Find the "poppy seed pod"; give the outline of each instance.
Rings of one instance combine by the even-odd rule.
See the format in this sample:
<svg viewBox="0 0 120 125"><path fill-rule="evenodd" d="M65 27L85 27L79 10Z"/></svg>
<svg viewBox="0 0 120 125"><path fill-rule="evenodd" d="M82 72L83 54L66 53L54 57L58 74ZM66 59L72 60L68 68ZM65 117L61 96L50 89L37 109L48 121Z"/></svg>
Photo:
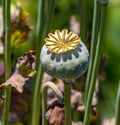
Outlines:
<svg viewBox="0 0 120 125"><path fill-rule="evenodd" d="M47 73L56 78L59 78L63 80L73 80L79 77L83 74L84 74L88 67L89 63L89 53L86 47L82 41L81 41L79 36L76 34L72 32L69 32L68 34L68 30L64 29L61 32L58 30L55 31L55 34L50 33L48 34L49 38L45 38L45 42L46 42L43 46L41 50L40 58L43 68Z"/></svg>

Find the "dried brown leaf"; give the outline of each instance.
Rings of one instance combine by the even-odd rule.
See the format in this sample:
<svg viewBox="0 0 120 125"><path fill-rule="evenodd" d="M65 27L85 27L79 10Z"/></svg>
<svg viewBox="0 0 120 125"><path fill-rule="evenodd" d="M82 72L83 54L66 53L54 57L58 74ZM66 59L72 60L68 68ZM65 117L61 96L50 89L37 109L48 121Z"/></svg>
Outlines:
<svg viewBox="0 0 120 125"><path fill-rule="evenodd" d="M22 93L23 91L23 87L28 79L29 79L29 77L34 75L36 73L35 69L36 53L36 52L31 50L27 53L26 53L22 56L18 58L18 61L16 70L10 78L5 82L0 85L0 88L2 88L9 85L15 88L18 92Z"/></svg>
<svg viewBox="0 0 120 125"><path fill-rule="evenodd" d="M13 14L11 18L11 46L14 47L12 46L16 47L27 41L29 34L29 33L31 29L28 25L27 22L28 17L28 13L24 11L20 6ZM1 40L4 44L5 40L5 31L3 31L3 33L1 37Z"/></svg>
<svg viewBox="0 0 120 125"><path fill-rule="evenodd" d="M0 88L2 88L9 85L15 88L18 92L22 93L23 91L23 87L26 81L27 80L29 79L22 76L22 75L17 72L15 72L6 82L0 85Z"/></svg>
<svg viewBox="0 0 120 125"><path fill-rule="evenodd" d="M30 50L30 51L26 53L22 56L18 58L18 62L17 66L19 67L25 64L29 69L33 69L34 71L35 67L36 55L36 51Z"/></svg>
<svg viewBox="0 0 120 125"><path fill-rule="evenodd" d="M56 105L51 113L49 121L49 125L64 125L64 108L62 108L57 106Z"/></svg>
<svg viewBox="0 0 120 125"><path fill-rule="evenodd" d="M26 53L22 56L18 58L17 69L19 72L19 73L25 77L33 76L36 72L35 69L36 55L36 51L30 50L30 51Z"/></svg>

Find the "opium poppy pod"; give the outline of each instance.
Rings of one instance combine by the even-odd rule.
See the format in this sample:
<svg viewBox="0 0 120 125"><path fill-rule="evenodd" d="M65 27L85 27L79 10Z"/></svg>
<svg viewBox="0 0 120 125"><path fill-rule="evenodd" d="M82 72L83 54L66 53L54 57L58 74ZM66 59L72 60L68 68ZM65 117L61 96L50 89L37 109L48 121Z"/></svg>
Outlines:
<svg viewBox="0 0 120 125"><path fill-rule="evenodd" d="M41 63L43 67L45 72L56 78L59 78L63 80L73 80L79 77L83 74L84 74L88 67L89 63L89 53L86 47L82 41L81 41L79 36L76 34L72 32L69 32L68 34L68 30L64 29L61 32L58 30L55 31L55 34L49 33L48 35L49 37L44 39L46 43L45 43L42 48L40 56Z"/></svg>

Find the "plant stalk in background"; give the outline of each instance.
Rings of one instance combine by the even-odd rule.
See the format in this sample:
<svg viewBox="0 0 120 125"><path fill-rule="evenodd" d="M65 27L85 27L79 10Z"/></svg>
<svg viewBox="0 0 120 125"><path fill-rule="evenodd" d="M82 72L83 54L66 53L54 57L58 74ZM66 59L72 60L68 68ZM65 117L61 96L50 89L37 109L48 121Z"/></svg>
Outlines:
<svg viewBox="0 0 120 125"><path fill-rule="evenodd" d="M65 85L64 91L65 105L65 125L71 125L72 120L71 119L71 83L69 83L65 82L65 83L64 87Z"/></svg>
<svg viewBox="0 0 120 125"><path fill-rule="evenodd" d="M40 59L39 59L41 48L43 44L43 39L49 31L51 26L54 10L54 6L51 5L54 3L54 0L52 0L48 2L49 4L48 9L47 7L45 11L46 0L39 0L38 7L38 13L36 31L36 48L37 52L36 65L36 69L37 73L35 77L35 82L33 87L33 91L31 103L32 103L31 106L31 113L30 113L31 115L29 121L29 125L38 125L39 123L40 115L41 99L40 101L41 97L40 91L41 89L41 84L43 72L42 69L40 62ZM44 14L47 15L47 23L44 15ZM46 26L42 25L46 22Z"/></svg>
<svg viewBox="0 0 120 125"><path fill-rule="evenodd" d="M98 38L99 26L100 12L100 5L98 1L96 0L94 0L94 12L93 17L92 32L91 44L90 55L90 62L88 71L87 76L86 84L85 95L85 101L86 103L87 94L89 93L87 93L89 89L91 77L93 67L95 55L96 50L97 38Z"/></svg>
<svg viewBox="0 0 120 125"><path fill-rule="evenodd" d="M3 28L5 24L5 0L1 0L2 9L3 21Z"/></svg>
<svg viewBox="0 0 120 125"><path fill-rule="evenodd" d="M61 105L62 103L63 105L64 99L61 92L60 91L57 87L53 82L48 82L44 83L44 84L42 88L42 125L47 125L47 121L45 115L45 114L47 110L47 92L48 88L51 88L54 92L56 95L58 99L58 101Z"/></svg>
<svg viewBox="0 0 120 125"><path fill-rule="evenodd" d="M80 0L80 4L79 2L80 6L80 35L83 42L86 43L87 34L87 30L86 17L86 0Z"/></svg>
<svg viewBox="0 0 120 125"><path fill-rule="evenodd" d="M29 125L37 125L39 124L40 114L40 103L41 105L40 98L40 91L41 87L42 75L42 70L39 59L39 55L41 48L41 47L43 43L42 39L43 31L43 22L45 21L43 17L44 17L44 12L45 4L46 0L39 0L38 3L38 13L37 18L36 33L36 47L37 53L36 64L36 68L37 74L35 76L35 81L34 83L32 96L31 103L31 110L30 114Z"/></svg>
<svg viewBox="0 0 120 125"><path fill-rule="evenodd" d="M51 30L53 20L55 7L55 0L49 0L51 1L48 0L47 7L47 19L46 23L45 27L46 25L45 31L43 37L45 38L47 35Z"/></svg>
<svg viewBox="0 0 120 125"><path fill-rule="evenodd" d="M119 85L117 97L116 104L116 121L115 125L120 125L120 82L119 80Z"/></svg>
<svg viewBox="0 0 120 125"><path fill-rule="evenodd" d="M90 87L88 91L87 102L86 101L85 112L84 121L84 125L89 125L89 123L91 108L92 100L95 87L96 79L97 78L99 65L102 51L102 43L104 34L105 22L106 16L106 12L107 4L101 4L101 13L100 24L100 28L99 32L97 45L96 47L95 60L93 66L93 70L91 76Z"/></svg>
<svg viewBox="0 0 120 125"><path fill-rule="evenodd" d="M3 9L5 13L4 13L5 33L5 53L4 51L5 55L5 79L6 81L9 77L11 73L11 51L10 46L11 26L10 10L10 2L12 1L8 0L3 1L5 2L3 8ZM5 91L5 96L4 105L3 120L3 125L7 125L8 124L9 110L10 104L11 88L10 86L6 86Z"/></svg>

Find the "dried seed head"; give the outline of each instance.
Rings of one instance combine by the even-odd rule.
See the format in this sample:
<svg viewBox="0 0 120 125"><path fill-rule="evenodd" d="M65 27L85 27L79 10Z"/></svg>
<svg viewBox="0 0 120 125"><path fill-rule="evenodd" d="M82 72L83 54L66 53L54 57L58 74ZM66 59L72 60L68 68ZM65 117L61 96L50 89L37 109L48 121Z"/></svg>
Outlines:
<svg viewBox="0 0 120 125"><path fill-rule="evenodd" d="M55 34L50 33L48 34L49 38L46 38L45 41L46 41L45 45L43 45L40 56L41 64L46 72L50 75L56 78L59 78L63 80L73 80L79 77L83 74L84 74L88 67L89 63L89 53L86 47L82 41L81 41L79 36L77 34L70 32L69 34L68 31L69 30L63 29L61 33L59 30L55 30Z"/></svg>

